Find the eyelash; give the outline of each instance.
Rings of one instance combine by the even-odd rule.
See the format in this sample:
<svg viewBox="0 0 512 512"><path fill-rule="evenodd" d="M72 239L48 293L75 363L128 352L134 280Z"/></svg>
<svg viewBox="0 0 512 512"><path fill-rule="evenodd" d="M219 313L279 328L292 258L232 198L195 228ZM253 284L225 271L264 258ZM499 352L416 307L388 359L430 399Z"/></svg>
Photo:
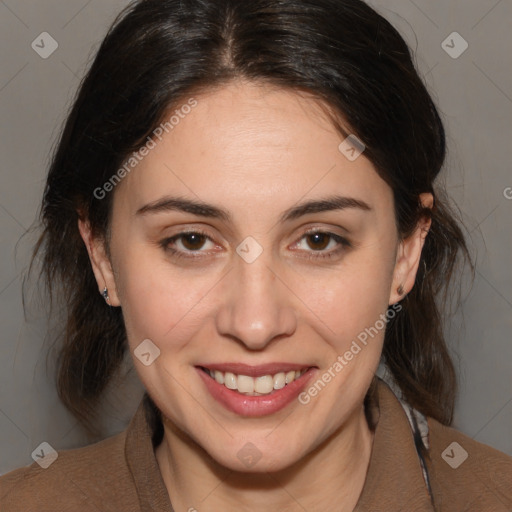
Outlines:
<svg viewBox="0 0 512 512"><path fill-rule="evenodd" d="M312 235L319 234L326 235L336 242L338 246L337 248L328 252L320 251L306 251L310 254L305 258L312 260L330 259L336 256L346 248L351 248L352 244L345 238L339 235L318 229L312 229L305 232L296 244L305 238ZM186 252L174 249L170 245L185 236L193 234L203 236L209 240L212 241L208 234L200 229L185 231L163 240L159 244L163 250L169 253L176 258L186 258L190 260L200 258L204 256L197 256L191 254L195 253L199 253L204 251L190 251Z"/></svg>

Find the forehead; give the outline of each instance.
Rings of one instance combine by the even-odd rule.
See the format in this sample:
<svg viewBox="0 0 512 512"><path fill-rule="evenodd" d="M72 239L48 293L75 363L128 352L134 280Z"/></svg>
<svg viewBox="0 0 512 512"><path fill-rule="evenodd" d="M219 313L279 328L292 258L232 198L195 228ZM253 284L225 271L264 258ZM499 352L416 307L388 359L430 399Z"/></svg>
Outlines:
<svg viewBox="0 0 512 512"><path fill-rule="evenodd" d="M390 200L391 191L385 182L379 177L370 161L363 154L354 160L349 159L340 149L345 137L337 131L319 101L292 91L269 86L235 82L207 93L184 99L169 112L160 129L158 137L153 136L154 145L116 189L116 203L121 203L133 211L165 194L182 195L246 210L274 204L279 205L297 201L302 197L336 193L364 197L365 201Z"/></svg>

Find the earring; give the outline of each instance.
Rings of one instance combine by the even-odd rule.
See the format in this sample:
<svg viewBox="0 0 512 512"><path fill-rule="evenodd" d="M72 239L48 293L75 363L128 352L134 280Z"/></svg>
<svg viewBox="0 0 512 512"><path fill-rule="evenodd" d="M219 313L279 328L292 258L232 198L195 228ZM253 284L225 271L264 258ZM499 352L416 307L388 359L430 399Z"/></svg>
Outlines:
<svg viewBox="0 0 512 512"><path fill-rule="evenodd" d="M106 302L110 307L110 299L108 293L107 287L105 287L102 293L103 297Z"/></svg>
<svg viewBox="0 0 512 512"><path fill-rule="evenodd" d="M398 287L397 292L400 296L402 296L404 295L404 289L402 284Z"/></svg>

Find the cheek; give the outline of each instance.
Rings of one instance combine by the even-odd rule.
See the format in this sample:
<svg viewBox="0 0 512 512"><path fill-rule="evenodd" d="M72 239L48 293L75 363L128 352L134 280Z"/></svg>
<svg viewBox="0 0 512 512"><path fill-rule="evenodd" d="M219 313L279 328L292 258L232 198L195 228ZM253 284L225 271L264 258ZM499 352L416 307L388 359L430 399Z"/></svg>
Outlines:
<svg viewBox="0 0 512 512"><path fill-rule="evenodd" d="M120 293L124 319L130 345L135 346L144 339L149 338L159 345L172 339L173 347L177 349L189 340L200 320L206 313L206 303L205 298L214 284L212 277L207 274L193 276L185 270L173 266L161 257L155 257L151 250L132 250L130 255L123 258L119 265Z"/></svg>
<svg viewBox="0 0 512 512"><path fill-rule="evenodd" d="M363 248L346 258L338 269L306 274L304 271L303 276L293 288L303 300L306 308L315 314L310 317L316 319L316 323L327 338L331 340L330 344L340 350L345 347L362 332L376 324L381 327L381 317L388 309L389 294L392 278L393 262L392 258L383 258L381 249L376 245Z"/></svg>

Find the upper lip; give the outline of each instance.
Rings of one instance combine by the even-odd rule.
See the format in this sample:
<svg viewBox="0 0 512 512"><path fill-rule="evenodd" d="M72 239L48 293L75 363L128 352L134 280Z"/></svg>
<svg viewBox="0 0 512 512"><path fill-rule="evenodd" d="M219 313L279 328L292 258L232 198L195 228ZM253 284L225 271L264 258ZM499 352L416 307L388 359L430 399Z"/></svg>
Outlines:
<svg viewBox="0 0 512 512"><path fill-rule="evenodd" d="M235 374L256 377L266 375L274 375L280 372L296 371L313 367L313 365L305 363L306 364L283 362L277 362L273 363L270 363L258 365L249 365L242 363L204 363L197 366L212 370L216 370L222 372L230 372Z"/></svg>

